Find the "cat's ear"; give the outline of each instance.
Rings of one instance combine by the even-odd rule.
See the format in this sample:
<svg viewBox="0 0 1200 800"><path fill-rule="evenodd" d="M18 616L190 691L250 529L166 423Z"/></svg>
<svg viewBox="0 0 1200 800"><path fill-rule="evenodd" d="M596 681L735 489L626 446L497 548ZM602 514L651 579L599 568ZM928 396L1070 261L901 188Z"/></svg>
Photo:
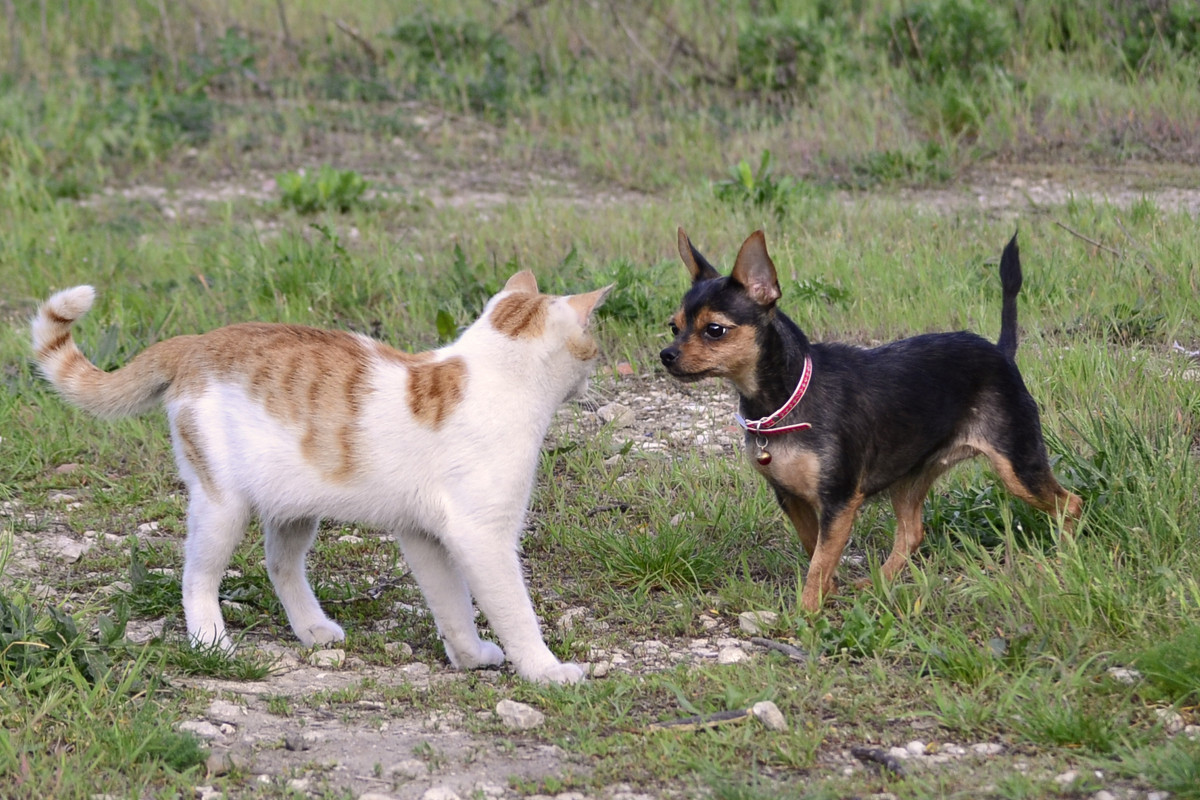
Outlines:
<svg viewBox="0 0 1200 800"><path fill-rule="evenodd" d="M580 326L586 328L593 312L601 305L608 294L614 288L615 284L610 284L606 287L584 294L567 296L566 302L577 314Z"/></svg>
<svg viewBox="0 0 1200 800"><path fill-rule="evenodd" d="M523 270L516 273L508 279L502 291L512 291L533 294L538 294L538 288L535 276L530 270Z"/></svg>

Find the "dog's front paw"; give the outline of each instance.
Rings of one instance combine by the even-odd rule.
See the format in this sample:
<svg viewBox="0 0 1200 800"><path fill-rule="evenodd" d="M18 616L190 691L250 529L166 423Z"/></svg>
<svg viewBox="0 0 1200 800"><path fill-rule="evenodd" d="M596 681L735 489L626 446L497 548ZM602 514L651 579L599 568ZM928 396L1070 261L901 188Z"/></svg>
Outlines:
<svg viewBox="0 0 1200 800"><path fill-rule="evenodd" d="M832 578L825 581L822 585L810 578L806 581L801 594L801 606L806 612L813 613L820 611L824 601L834 595L837 590L837 583Z"/></svg>

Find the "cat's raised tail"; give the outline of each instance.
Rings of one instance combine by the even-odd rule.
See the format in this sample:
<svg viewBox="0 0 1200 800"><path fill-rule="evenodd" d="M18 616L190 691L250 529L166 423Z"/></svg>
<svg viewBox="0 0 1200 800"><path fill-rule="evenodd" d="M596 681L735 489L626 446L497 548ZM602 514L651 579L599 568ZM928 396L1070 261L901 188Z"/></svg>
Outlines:
<svg viewBox="0 0 1200 800"><path fill-rule="evenodd" d="M58 292L41 305L32 322L32 342L36 364L45 377L66 400L96 416L111 419L145 412L157 406L172 380L179 347L170 340L148 348L123 367L111 373L100 370L78 349L71 332L72 325L91 308L96 294L92 286L82 285Z"/></svg>

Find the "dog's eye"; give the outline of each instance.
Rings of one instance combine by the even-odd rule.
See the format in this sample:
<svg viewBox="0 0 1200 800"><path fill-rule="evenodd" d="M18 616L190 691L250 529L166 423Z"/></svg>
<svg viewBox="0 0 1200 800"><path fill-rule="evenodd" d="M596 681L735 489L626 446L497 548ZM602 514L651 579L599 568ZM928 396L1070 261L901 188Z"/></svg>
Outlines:
<svg viewBox="0 0 1200 800"><path fill-rule="evenodd" d="M677 324L672 321L668 323L668 325L670 331L673 336L677 336L680 330Z"/></svg>
<svg viewBox="0 0 1200 800"><path fill-rule="evenodd" d="M705 328L705 336L710 339L720 339L726 334L728 329L724 326L714 323L710 323Z"/></svg>

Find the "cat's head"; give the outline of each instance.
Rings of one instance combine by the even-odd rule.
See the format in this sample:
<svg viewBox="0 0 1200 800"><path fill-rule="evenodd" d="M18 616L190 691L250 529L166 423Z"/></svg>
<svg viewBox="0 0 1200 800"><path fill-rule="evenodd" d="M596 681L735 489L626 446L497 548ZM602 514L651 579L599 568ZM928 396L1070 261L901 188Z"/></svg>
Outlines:
<svg viewBox="0 0 1200 800"><path fill-rule="evenodd" d="M583 393L599 352L592 330L592 316L614 286L608 286L584 294L557 296L540 293L533 273L525 270L513 275L498 294L489 301L480 319L473 328L484 328L500 349L519 357L541 370L540 379L566 399Z"/></svg>

